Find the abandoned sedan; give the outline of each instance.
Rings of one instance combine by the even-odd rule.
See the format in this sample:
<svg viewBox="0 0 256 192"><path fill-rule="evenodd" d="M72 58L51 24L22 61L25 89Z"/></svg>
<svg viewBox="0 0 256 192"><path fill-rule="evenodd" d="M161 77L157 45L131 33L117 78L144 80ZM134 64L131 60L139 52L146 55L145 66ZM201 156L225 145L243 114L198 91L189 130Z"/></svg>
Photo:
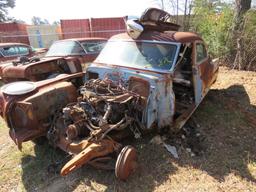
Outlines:
<svg viewBox="0 0 256 192"><path fill-rule="evenodd" d="M18 58L18 57L25 56L30 57L34 56L38 56L43 54L47 51L44 49L37 49L37 50L30 46L26 44L20 43L0 43L0 64L4 63L5 62L14 60Z"/></svg>
<svg viewBox="0 0 256 192"><path fill-rule="evenodd" d="M41 136L46 136L51 144L73 155L72 159L65 164L61 171L61 175L66 175L85 164L105 169L115 169L115 173L118 178L124 180L136 169L136 150L130 145L123 147L121 143L122 139L130 135L139 138L146 132L156 129L160 131L164 129L177 130L181 128L189 118L207 93L217 77L218 66L211 62L206 50L204 42L197 34L188 32L168 31L176 30L177 26L167 21L169 14L160 10L153 8L147 10L139 20L127 22L128 28L128 33L120 34L112 37L94 62L87 69L86 73L59 76L55 78L38 82L17 82L5 85L2 89L1 96L1 113L10 128L10 136L20 149L23 142L37 138ZM114 167L110 166L112 161L116 162Z"/></svg>
<svg viewBox="0 0 256 192"><path fill-rule="evenodd" d="M38 81L55 77L61 74L71 74L81 72L83 67L85 67L96 58L104 46L107 40L103 38L82 38L78 39L69 39L57 41L53 43L46 54L44 58L34 58L20 57L20 59L11 63L5 64L0 65L0 75L2 79L5 83L28 80L33 81Z"/></svg>

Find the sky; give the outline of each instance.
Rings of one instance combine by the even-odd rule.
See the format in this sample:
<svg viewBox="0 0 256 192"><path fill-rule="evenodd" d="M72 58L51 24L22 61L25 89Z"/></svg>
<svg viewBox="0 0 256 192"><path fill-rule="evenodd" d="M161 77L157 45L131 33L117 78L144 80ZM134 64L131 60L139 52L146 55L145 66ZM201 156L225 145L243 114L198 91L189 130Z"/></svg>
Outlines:
<svg viewBox="0 0 256 192"><path fill-rule="evenodd" d="M64 0L16 0L16 7L9 10L9 16L14 17L18 19L24 20L25 22L30 23L33 16L38 16L51 22L62 19L74 19L96 17L116 17L130 15L140 15L145 9L145 7L158 7L156 1L152 0L74 0L70 1Z"/></svg>
<svg viewBox="0 0 256 192"><path fill-rule="evenodd" d="M161 7L161 2L163 1L165 8L168 12L173 12L175 5L170 5L170 0L16 0L16 5L14 9L9 9L9 16L25 21L26 23L31 24L31 17L36 16L46 19L51 23L54 21L58 21L61 19L79 19L97 17L117 17L129 15L136 16L140 16L145 9L149 7ZM179 0L180 7L179 11L182 12L182 6L185 0ZM228 1L233 1L231 0L225 0ZM251 0L255 2L256 0Z"/></svg>

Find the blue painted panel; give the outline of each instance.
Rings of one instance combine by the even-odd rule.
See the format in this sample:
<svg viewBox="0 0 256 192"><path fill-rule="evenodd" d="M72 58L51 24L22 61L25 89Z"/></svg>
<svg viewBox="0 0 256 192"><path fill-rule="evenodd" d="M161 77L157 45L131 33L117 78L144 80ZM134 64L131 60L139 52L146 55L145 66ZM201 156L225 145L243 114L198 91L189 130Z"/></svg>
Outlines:
<svg viewBox="0 0 256 192"><path fill-rule="evenodd" d="M39 30L36 30L36 34L37 40L39 47L39 48L43 48L44 46L43 47L43 42L41 34Z"/></svg>

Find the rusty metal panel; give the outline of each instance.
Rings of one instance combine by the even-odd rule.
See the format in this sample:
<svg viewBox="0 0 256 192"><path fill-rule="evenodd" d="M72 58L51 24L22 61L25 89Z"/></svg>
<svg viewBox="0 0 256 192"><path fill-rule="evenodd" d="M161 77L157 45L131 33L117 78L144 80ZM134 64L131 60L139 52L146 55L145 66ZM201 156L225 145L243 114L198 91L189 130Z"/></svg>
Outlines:
<svg viewBox="0 0 256 192"><path fill-rule="evenodd" d="M117 34L124 32L126 30L125 21L125 17L117 17L115 18L91 18L91 26L92 36L95 37L102 37L109 38L114 35Z"/></svg>
<svg viewBox="0 0 256 192"><path fill-rule="evenodd" d="M71 20L61 20L61 28L63 35L63 39L73 38L90 37L90 23L89 19L73 19Z"/></svg>
<svg viewBox="0 0 256 192"><path fill-rule="evenodd" d="M15 42L29 44L28 33L27 35L26 27L29 26L25 24L11 23L0 23L0 42Z"/></svg>
<svg viewBox="0 0 256 192"><path fill-rule="evenodd" d="M3 32L14 32L18 30L18 24L14 23L0 23L0 31Z"/></svg>

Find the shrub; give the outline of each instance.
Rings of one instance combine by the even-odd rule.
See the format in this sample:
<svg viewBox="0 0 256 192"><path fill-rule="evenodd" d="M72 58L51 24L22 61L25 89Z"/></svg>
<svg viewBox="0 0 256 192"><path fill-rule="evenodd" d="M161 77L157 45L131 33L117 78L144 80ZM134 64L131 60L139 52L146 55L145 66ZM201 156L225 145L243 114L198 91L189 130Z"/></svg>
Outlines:
<svg viewBox="0 0 256 192"><path fill-rule="evenodd" d="M194 10L195 15L192 24L195 31L201 35L207 44L208 46L209 53L210 53L212 57L223 57L230 53L232 49L232 45L231 45L229 36L231 29L233 16L233 12L230 6L226 5L222 5L222 8L220 12L216 12L216 6L208 5L210 6L204 5L204 6L196 4Z"/></svg>

